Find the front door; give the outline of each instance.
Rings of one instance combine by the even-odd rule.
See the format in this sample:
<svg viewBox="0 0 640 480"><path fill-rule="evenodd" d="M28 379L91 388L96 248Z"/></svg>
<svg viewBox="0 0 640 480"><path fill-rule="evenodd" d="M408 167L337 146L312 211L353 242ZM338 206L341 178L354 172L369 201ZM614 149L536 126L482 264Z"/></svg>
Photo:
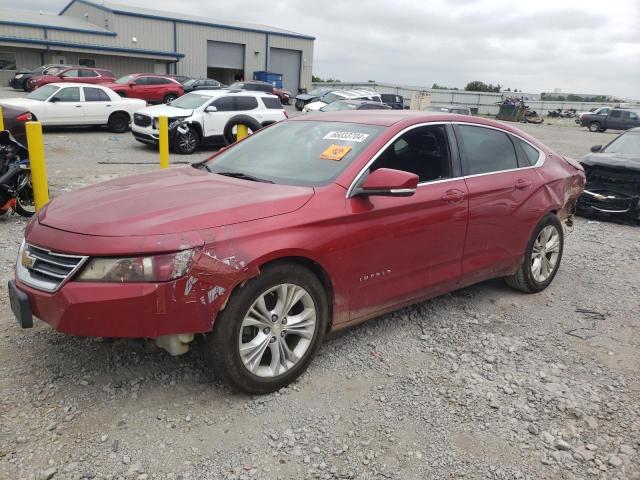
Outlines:
<svg viewBox="0 0 640 480"><path fill-rule="evenodd" d="M70 87L64 87L57 91L51 99L46 103L45 107L46 125L80 125L84 123L83 103L81 98L80 87Z"/></svg>
<svg viewBox="0 0 640 480"><path fill-rule="evenodd" d="M457 152L450 140L451 128L445 124L411 127L385 148L369 168L369 172L379 168L390 168L416 173L421 181L416 193L410 197L359 196L347 199L347 225L358 240L348 255L351 260L351 274L354 287L350 293L351 320L355 320L422 297L436 295L454 288L460 276L468 209L466 184L461 177Z"/></svg>
<svg viewBox="0 0 640 480"><path fill-rule="evenodd" d="M469 197L469 216L463 262L463 283L468 284L502 275L522 258L528 240L534 227L544 213L542 204L536 201L542 182L536 167L541 152L527 142L498 129L474 125L455 125Z"/></svg>
<svg viewBox="0 0 640 480"><path fill-rule="evenodd" d="M612 129L624 129L623 112L624 111L616 109L612 109L607 117L606 124L607 128Z"/></svg>
<svg viewBox="0 0 640 480"><path fill-rule="evenodd" d="M234 98L230 96L224 96L216 99L209 106L215 107L216 111L210 112L205 112L203 122L204 136L208 139L212 139L223 135L225 126L230 117L229 112L234 112Z"/></svg>

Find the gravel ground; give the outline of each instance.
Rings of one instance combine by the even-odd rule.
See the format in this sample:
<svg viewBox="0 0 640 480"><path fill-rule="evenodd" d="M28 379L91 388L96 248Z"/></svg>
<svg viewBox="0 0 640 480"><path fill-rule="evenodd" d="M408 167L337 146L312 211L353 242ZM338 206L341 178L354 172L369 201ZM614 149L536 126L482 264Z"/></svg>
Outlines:
<svg viewBox="0 0 640 480"><path fill-rule="evenodd" d="M397 479L640 479L640 313L638 271L640 260L640 236L637 227L578 219L573 229L568 230L562 267L550 288L540 294L526 295L509 290L501 281L490 281L386 315L328 339L309 369L295 384L275 394L259 397L240 395L209 379L197 351L174 359L149 344L77 338L59 334L39 322L32 331L20 331L11 314L5 289L0 298L0 478L13 479L282 479L320 478ZM156 153L132 140L130 134L114 135L100 130L46 132L48 164L53 194L107 178L155 168ZM522 125L526 130L561 152L580 158L592 144L607 142L613 134L591 134L566 122L547 126ZM25 221L14 216L0 219L0 275L4 283L10 278Z"/></svg>

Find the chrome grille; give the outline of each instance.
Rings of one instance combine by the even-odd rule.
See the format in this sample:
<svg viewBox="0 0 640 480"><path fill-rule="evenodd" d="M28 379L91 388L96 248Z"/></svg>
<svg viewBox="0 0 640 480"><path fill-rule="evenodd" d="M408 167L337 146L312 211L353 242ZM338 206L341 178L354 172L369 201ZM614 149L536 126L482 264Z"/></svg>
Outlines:
<svg viewBox="0 0 640 480"><path fill-rule="evenodd" d="M150 126L152 122L152 118L149 116L143 114L135 113L134 116L134 123L139 126L144 127Z"/></svg>
<svg viewBox="0 0 640 480"><path fill-rule="evenodd" d="M17 263L17 276L20 281L32 287L49 292L55 291L79 269L89 257L83 256L73 255L55 252L44 248L29 244L23 241L20 250Z"/></svg>

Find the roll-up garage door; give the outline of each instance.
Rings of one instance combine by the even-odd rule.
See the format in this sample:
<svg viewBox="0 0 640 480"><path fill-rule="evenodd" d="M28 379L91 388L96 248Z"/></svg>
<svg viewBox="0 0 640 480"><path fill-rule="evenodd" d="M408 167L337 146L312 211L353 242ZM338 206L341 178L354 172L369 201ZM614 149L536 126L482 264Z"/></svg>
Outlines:
<svg viewBox="0 0 640 480"><path fill-rule="evenodd" d="M275 73L279 73L283 75L283 88L293 93L294 95L298 93L301 67L301 51L295 50L276 48L270 48L269 71Z"/></svg>
<svg viewBox="0 0 640 480"><path fill-rule="evenodd" d="M241 44L213 41L208 41L207 48L207 66L210 68L219 68L239 70L244 70L244 60L245 54L244 50L245 46Z"/></svg>

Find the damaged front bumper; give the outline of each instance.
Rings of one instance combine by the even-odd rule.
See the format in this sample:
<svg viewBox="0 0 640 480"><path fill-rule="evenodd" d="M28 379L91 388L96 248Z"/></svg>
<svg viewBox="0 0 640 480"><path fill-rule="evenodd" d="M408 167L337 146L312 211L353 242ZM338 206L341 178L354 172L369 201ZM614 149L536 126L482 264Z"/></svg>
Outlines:
<svg viewBox="0 0 640 480"><path fill-rule="evenodd" d="M592 188L584 191L577 203L577 213L584 215L596 215L617 217L633 219L640 219L640 195L634 195L620 191L616 191L606 188Z"/></svg>

